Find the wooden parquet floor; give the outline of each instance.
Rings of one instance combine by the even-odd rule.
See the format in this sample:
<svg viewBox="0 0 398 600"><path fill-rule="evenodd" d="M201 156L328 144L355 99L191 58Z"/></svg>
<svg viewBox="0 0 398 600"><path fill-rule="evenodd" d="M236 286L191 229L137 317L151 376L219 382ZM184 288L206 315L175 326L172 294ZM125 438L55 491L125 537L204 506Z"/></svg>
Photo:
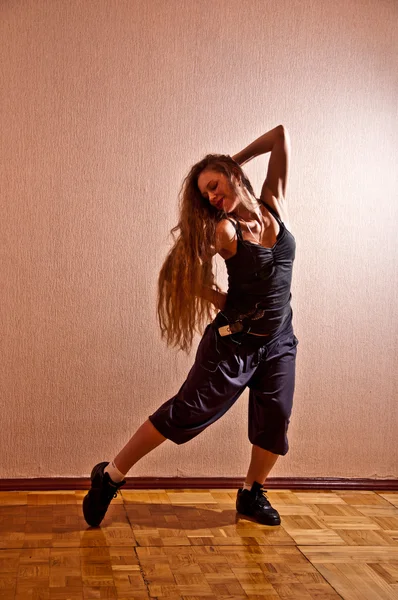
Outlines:
<svg viewBox="0 0 398 600"><path fill-rule="evenodd" d="M89 529L82 516L81 505L85 492L0 492L0 600L74 600L99 598L126 600L154 598L161 600L248 600L331 600L341 598L348 600L398 599L398 493L362 491L270 491L267 496L282 516L281 527L265 527L235 514L236 490L168 490L134 491L126 490L113 501L101 528Z"/></svg>

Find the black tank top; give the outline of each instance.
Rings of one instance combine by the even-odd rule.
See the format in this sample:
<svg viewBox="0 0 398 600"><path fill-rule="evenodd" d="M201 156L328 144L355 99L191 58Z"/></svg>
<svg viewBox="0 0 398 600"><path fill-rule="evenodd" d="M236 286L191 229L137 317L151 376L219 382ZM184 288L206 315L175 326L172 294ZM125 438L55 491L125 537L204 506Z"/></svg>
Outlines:
<svg viewBox="0 0 398 600"><path fill-rule="evenodd" d="M264 203L269 212L275 217L280 227L276 242L273 247L267 248L250 241L243 239L242 232L239 222L231 221L236 229L237 239L237 253L225 261L228 274L228 293L225 307L216 318L218 323L225 324L226 319L229 323L239 320L243 320L246 329L250 328L250 332L272 335L285 326L292 317L291 300L291 293L292 271L296 245L294 236L288 231L278 215L272 207Z"/></svg>

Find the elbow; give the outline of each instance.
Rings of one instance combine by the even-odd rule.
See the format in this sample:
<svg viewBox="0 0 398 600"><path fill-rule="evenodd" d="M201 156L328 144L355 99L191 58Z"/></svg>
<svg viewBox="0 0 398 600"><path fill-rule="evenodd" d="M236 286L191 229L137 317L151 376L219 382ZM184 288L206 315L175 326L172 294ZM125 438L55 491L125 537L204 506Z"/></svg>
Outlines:
<svg viewBox="0 0 398 600"><path fill-rule="evenodd" d="M283 143L287 153L291 152L290 151L291 145L291 139L288 131L287 128L282 125L280 127L281 134L280 132L279 138Z"/></svg>
<svg viewBox="0 0 398 600"><path fill-rule="evenodd" d="M280 124L281 125L278 125L279 134L283 137L288 136L288 131L286 127L284 125Z"/></svg>

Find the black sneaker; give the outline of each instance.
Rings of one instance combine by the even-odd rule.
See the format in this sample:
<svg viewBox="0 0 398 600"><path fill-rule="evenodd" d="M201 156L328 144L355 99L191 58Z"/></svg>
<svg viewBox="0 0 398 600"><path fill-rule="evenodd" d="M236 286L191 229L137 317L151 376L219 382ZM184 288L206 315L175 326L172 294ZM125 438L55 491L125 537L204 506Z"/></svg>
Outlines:
<svg viewBox="0 0 398 600"><path fill-rule="evenodd" d="M110 463L106 462L102 462L94 466L91 475L91 488L83 500L83 512L86 522L92 527L97 527L102 521L112 499L116 497L120 487L124 485L126 481L115 483L110 478L108 473L104 473L104 469Z"/></svg>
<svg viewBox="0 0 398 600"><path fill-rule="evenodd" d="M239 489L237 494L236 507L237 512L243 515L252 517L259 523L272 526L280 525L281 521L279 514L276 509L273 508L265 495L266 490L264 490L263 486L257 482L254 482L250 491L245 489Z"/></svg>

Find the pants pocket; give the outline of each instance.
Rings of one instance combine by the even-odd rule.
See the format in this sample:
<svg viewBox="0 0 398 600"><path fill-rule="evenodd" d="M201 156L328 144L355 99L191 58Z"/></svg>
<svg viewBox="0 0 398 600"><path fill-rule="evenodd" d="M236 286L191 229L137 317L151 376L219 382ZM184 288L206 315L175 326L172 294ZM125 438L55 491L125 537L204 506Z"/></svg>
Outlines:
<svg viewBox="0 0 398 600"><path fill-rule="evenodd" d="M232 351L230 344L227 344L218 334L215 325L211 324L207 326L201 341L198 347L196 358L196 362L204 369L209 372L215 372L219 368L220 364L228 359Z"/></svg>

